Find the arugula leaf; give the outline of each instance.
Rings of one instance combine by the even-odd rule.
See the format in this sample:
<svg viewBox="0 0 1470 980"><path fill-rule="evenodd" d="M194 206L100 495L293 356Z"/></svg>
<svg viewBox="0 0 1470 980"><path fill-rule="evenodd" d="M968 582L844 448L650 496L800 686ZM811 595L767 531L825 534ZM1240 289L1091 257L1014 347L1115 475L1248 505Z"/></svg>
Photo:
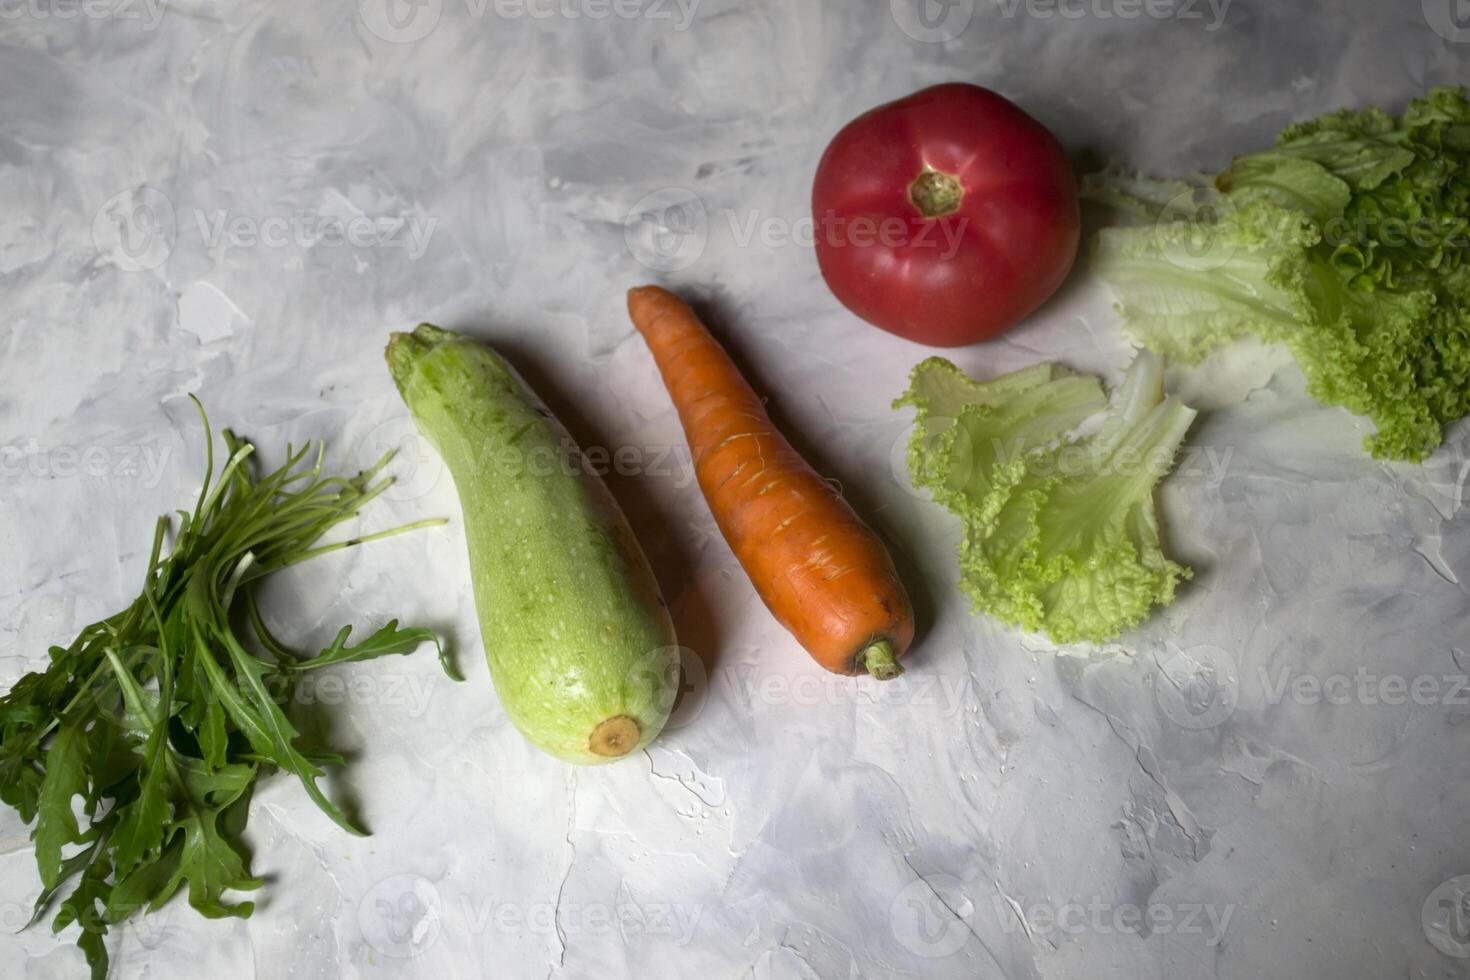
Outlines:
<svg viewBox="0 0 1470 980"><path fill-rule="evenodd" d="M121 923L140 913L155 911L163 906L175 893L182 883L177 873L181 864L182 846L175 842L156 856L146 861L124 878L116 883L109 898L106 911L108 923Z"/></svg>
<svg viewBox="0 0 1470 980"><path fill-rule="evenodd" d="M217 636L223 643L234 665L237 678L243 680L248 699L235 695L226 685L221 666L210 666L217 690L227 697L226 708L239 721L244 721L257 750L285 769L295 774L318 807L343 829L356 836L366 836L366 831L356 826L327 798L315 781L325 774L294 745L299 734L268 689L265 679L266 665L244 651L230 633L222 632Z"/></svg>
<svg viewBox="0 0 1470 980"><path fill-rule="evenodd" d="M220 897L225 890L255 890L264 882L249 876L240 853L221 836L216 825L219 811L206 808L192 808L187 816L173 825L172 830L181 834L181 851L179 864L173 875L163 887L171 894L186 879L189 884L189 903L206 918L248 917L254 908L251 902L232 904L224 903Z"/></svg>
<svg viewBox="0 0 1470 980"><path fill-rule="evenodd" d="M420 628L398 629L398 620L391 621L355 647L346 644L352 630L350 626L343 626L330 646L322 651L318 656L291 665L291 669L301 671L340 663L361 661L389 655L401 655L413 652L425 643L433 643L443 651L437 637L432 631Z"/></svg>
<svg viewBox="0 0 1470 980"><path fill-rule="evenodd" d="M53 932L59 932L75 922L82 927L77 944L84 952L93 980L106 980L108 960L104 939L107 927L106 910L113 886L108 879L111 872L111 863L104 849L98 849L82 874L79 885L63 902L52 924Z"/></svg>
<svg viewBox="0 0 1470 980"><path fill-rule="evenodd" d="M27 928L37 923L51 907L62 888L92 863L100 844L100 840L94 842L87 848L63 860L61 864L61 870L56 884L44 888L34 903L32 916L26 924Z"/></svg>
<svg viewBox="0 0 1470 980"><path fill-rule="evenodd" d="M141 593L127 608L82 630L70 647L52 647L47 669L24 676L0 699L0 801L16 809L32 829L43 890L34 910L36 920L57 906L52 929L81 925L78 941L96 979L107 975L106 929L144 911L156 910L187 885L189 903L205 917L250 916L253 903L229 901L225 893L259 888L261 881L250 875L241 841L251 789L261 774L275 767L295 774L315 803L344 829L361 834L316 784L326 766L343 764L332 752L305 745L282 709L303 670L406 653L433 641L448 675L459 678L431 630L399 627L396 618L357 645L348 645L349 626L317 657L301 660L264 628L256 588L270 571L402 531L444 522L429 520L328 545L316 544L327 531L352 518L391 482L377 476L390 457L352 478L322 476L322 448L287 449L285 465L259 479L253 471L254 447L225 431L225 462L216 480L212 433L204 416L207 457L205 478L192 511L180 511L172 551L163 555L170 519L158 521ZM75 816L78 796L86 827Z"/></svg>
<svg viewBox="0 0 1470 980"><path fill-rule="evenodd" d="M85 732L68 725L60 729L45 755L45 777L41 787L38 807L39 819L35 835L37 864L44 887L55 887L59 882L62 869L62 850L64 846L79 841L82 837L71 803L75 796L86 793L88 789L85 767Z"/></svg>

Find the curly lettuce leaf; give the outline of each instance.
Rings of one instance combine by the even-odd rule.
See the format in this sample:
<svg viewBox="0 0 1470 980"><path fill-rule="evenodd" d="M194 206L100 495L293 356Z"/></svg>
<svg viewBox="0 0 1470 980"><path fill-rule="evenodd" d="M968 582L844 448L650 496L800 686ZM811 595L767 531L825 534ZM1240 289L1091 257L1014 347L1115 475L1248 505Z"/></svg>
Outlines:
<svg viewBox="0 0 1470 980"><path fill-rule="evenodd" d="M1264 201L1305 214L1320 226L1345 212L1352 200L1352 187L1319 163L1282 151L1238 159L1217 180L1218 186L1235 205Z"/></svg>
<svg viewBox="0 0 1470 980"><path fill-rule="evenodd" d="M943 397L964 390L954 366L935 358L916 368L910 389L896 404L916 406L920 418L911 445L910 464L915 484L927 488L964 522L960 553L961 585L977 610L1032 632L1044 632L1056 642L1106 641L1141 623L1155 605L1168 604L1188 570L1163 556L1151 495L1167 471L1196 412L1162 392L1162 357L1143 351L1134 363L1093 436L1079 440L1066 435L1103 406L1097 382L1054 370L1047 380L1018 387L1012 375L987 385L970 382L985 397L958 404ZM935 437L933 418L960 415Z"/></svg>
<svg viewBox="0 0 1470 980"><path fill-rule="evenodd" d="M1170 221L1148 226L1111 228L1100 231L1093 255L1094 268L1112 289L1124 319L1125 331L1137 344L1192 364L1215 348L1251 334L1282 337L1292 332L1300 316L1291 265L1320 239L1316 229L1298 213L1261 201L1239 208L1228 208L1204 221Z"/></svg>
<svg viewBox="0 0 1470 980"><path fill-rule="evenodd" d="M1082 175L1079 182L1080 193L1086 199L1121 211L1137 219L1148 221L1175 220L1192 216L1199 207L1219 202L1223 197L1216 188L1214 178L1201 174L1180 178L1168 179L1125 170L1115 163L1110 163L1101 170Z"/></svg>
<svg viewBox="0 0 1470 980"><path fill-rule="evenodd" d="M974 382L947 360L935 356L914 367L909 392L894 404L916 407L915 432L908 455L914 485L929 490L936 500L954 509L964 508L966 500L987 501L997 489L1016 480L1026 454L1053 442L1104 407L1105 398L1097 379L1075 375L1056 364L1043 364L1011 373L989 382Z"/></svg>
<svg viewBox="0 0 1470 980"><path fill-rule="evenodd" d="M1288 345L1316 398L1371 419L1376 431L1364 443L1375 458L1421 460L1441 442L1443 425L1470 413L1470 283L1463 264L1470 241L1470 104L1463 89L1438 88L1410 104L1398 120L1376 109L1338 112L1286 128L1272 150L1238 157L1215 181L1215 190L1194 190L1191 201L1166 196L1184 184L1106 171L1083 180L1083 194L1152 223L1103 231L1094 252L1096 268L1113 289L1129 335L1148 347L1193 363L1216 347L1250 336Z"/></svg>

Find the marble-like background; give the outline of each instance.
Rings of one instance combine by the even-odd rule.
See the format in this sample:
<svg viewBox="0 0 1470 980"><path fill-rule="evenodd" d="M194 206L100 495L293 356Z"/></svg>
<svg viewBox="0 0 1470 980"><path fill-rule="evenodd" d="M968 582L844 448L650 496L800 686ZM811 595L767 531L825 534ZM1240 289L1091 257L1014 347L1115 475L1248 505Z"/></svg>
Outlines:
<svg viewBox="0 0 1470 980"><path fill-rule="evenodd" d="M304 641L327 639L338 623L417 619L455 635L469 684L448 683L429 652L343 671L353 687L320 687L335 744L356 757L331 792L356 801L374 836L352 840L328 823L288 777L265 781L251 811L253 869L270 880L253 919L205 922L179 901L116 936L116 977L933 977L1221 980L1470 977L1470 939L1452 907L1470 881L1469 693L1469 430L1460 425L1425 466L1378 465L1359 450L1363 423L1306 399L1296 368L1245 365L1236 396L1198 422L1185 463L1159 495L1174 554L1197 570L1179 601L1112 650L1063 656L969 612L955 592L955 522L909 488L898 463L908 420L887 406L924 350L860 325L832 300L802 239L811 173L827 138L858 111L940 80L979 81L1022 103L1066 143L1160 171L1218 167L1294 120L1345 105L1400 105L1429 86L1466 80L1470 14L1461 0L893 0L371 0L325 3L0 0L0 686L43 663L45 649L135 596L154 518L190 497L202 468L201 433L186 393L267 447L322 437L342 470L401 444L401 482L365 524L457 512L452 487L433 454L418 446L380 358L387 332L426 319L479 334L508 350L587 446L635 447L639 463L610 480L648 547L689 649L691 688L670 729L649 751L615 766L576 771L530 750L501 714L480 653L460 527L437 529L326 559L274 584L272 622ZM927 627L907 677L888 686L823 677L761 607L693 490L674 414L620 303L627 286L653 279L699 297L790 428L900 553ZM1002 341L957 352L962 367L987 375L1049 358L1115 378L1130 357L1102 286L1080 274L1041 312ZM80 976L81 954L43 928L19 931L39 886L25 827L0 814L0 974L20 978ZM1394 704L1393 680L1430 679L1433 695Z"/></svg>

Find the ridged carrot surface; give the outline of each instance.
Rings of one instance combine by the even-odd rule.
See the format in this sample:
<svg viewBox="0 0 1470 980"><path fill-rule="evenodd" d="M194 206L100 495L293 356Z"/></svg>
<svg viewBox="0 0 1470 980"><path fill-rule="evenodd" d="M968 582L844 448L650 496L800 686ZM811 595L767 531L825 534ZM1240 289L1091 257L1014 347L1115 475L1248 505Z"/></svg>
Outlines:
<svg viewBox="0 0 1470 980"><path fill-rule="evenodd" d="M886 548L827 480L818 475L774 427L762 404L729 357L685 303L663 288L647 286L629 291L629 315L653 355L683 425L701 487L721 531L768 608L823 668L842 674L868 673L885 680L903 672L898 662L912 641L914 629L911 605Z"/></svg>

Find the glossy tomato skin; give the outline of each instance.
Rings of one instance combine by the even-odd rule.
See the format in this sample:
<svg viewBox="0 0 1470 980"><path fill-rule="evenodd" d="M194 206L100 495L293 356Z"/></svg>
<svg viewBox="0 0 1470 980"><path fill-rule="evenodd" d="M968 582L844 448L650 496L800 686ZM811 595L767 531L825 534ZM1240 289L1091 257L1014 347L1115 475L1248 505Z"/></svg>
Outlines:
<svg viewBox="0 0 1470 980"><path fill-rule="evenodd" d="M1062 284L1077 254L1079 215L1075 179L1064 151L1050 132L1007 99L978 86L954 82L929 88L861 115L838 133L821 158L813 190L816 250L821 272L835 296L856 315L899 336L934 347L961 346L994 337L1034 311ZM954 177L962 193L954 211L928 218L910 197L915 180L928 169Z"/></svg>

